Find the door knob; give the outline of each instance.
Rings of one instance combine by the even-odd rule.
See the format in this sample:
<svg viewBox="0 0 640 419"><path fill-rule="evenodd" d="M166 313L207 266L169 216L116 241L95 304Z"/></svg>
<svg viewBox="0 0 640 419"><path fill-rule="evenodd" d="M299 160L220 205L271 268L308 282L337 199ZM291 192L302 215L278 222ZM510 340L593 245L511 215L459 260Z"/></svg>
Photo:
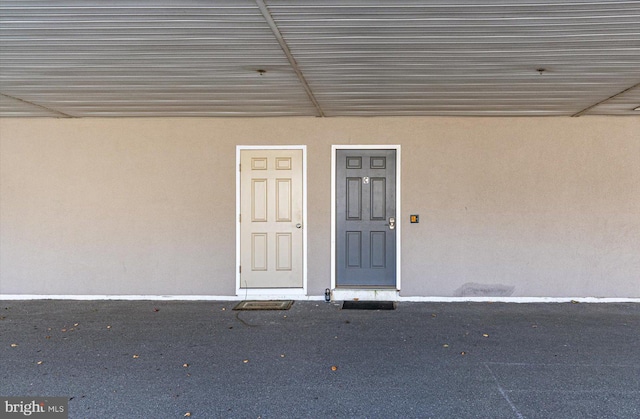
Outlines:
<svg viewBox="0 0 640 419"><path fill-rule="evenodd" d="M395 219L394 217L390 217L389 220L389 226L390 230L394 230L395 228Z"/></svg>
<svg viewBox="0 0 640 419"><path fill-rule="evenodd" d="M302 225L299 223L297 223L296 226L296 228L301 229Z"/></svg>

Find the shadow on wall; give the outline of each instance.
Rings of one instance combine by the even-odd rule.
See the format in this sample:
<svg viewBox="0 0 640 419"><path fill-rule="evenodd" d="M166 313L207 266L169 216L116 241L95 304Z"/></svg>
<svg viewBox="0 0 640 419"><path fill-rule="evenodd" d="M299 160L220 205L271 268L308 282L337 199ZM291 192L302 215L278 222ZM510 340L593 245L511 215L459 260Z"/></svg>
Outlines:
<svg viewBox="0 0 640 419"><path fill-rule="evenodd" d="M506 297L510 296L514 293L515 287L513 286L508 286L500 284L489 284L469 283L465 283L454 292L454 296L459 297Z"/></svg>

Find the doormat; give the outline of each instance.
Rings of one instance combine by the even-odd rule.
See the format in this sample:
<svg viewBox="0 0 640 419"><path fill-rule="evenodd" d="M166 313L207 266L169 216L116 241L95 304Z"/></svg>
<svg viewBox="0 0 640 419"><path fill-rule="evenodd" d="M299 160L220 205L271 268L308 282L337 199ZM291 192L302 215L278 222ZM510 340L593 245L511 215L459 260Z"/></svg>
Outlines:
<svg viewBox="0 0 640 419"><path fill-rule="evenodd" d="M267 301L255 300L246 300L248 301L243 301L236 305L232 310L289 310L292 305L294 301L292 300L271 300Z"/></svg>
<svg viewBox="0 0 640 419"><path fill-rule="evenodd" d="M394 310L396 306L395 302L391 301L344 301L343 304L342 309L368 310Z"/></svg>

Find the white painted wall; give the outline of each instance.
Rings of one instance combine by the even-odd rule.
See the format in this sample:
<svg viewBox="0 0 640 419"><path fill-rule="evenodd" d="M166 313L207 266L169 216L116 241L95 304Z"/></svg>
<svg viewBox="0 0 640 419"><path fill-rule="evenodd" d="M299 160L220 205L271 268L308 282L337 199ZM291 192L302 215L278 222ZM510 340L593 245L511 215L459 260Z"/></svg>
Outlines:
<svg viewBox="0 0 640 419"><path fill-rule="evenodd" d="M570 297L640 297L640 118L584 117L580 118L395 118L143 119L0 119L0 294L70 294L235 295L235 146L257 144L307 144L309 189L308 204L309 294L320 295L330 284L330 175L332 144L402 144L403 239L402 296L447 296L492 295ZM408 224L409 214L420 214L420 224Z"/></svg>

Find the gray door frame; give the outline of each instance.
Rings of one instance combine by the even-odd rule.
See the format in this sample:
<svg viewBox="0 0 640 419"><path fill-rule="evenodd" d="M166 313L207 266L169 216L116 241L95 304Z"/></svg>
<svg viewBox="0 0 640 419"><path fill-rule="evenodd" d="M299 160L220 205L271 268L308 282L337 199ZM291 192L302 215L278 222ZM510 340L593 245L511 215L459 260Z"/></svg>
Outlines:
<svg viewBox="0 0 640 419"><path fill-rule="evenodd" d="M331 154L331 288L335 300L356 298L373 300L378 299L397 299L398 292L401 288L401 238L402 224L401 195L401 145L388 145L372 144L354 145L350 145L332 145ZM343 288L336 289L336 179L337 172L336 163L336 151L344 149L366 150L385 149L392 149L396 150L396 240L396 281L395 290L357 289L341 289Z"/></svg>

